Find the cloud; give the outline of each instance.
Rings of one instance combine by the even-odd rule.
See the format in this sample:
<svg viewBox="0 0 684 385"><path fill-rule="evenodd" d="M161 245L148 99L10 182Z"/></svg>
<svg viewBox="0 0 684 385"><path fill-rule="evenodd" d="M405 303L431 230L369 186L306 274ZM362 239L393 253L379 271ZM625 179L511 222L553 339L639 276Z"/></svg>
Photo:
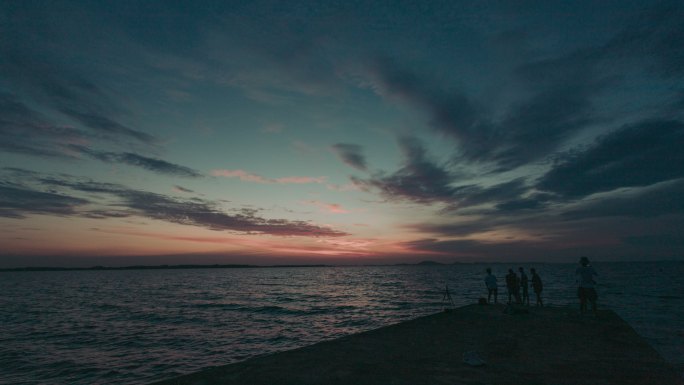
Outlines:
<svg viewBox="0 0 684 385"><path fill-rule="evenodd" d="M107 94L104 90L75 72L65 69L57 62L51 58L37 57L37 53L32 51L36 45L29 43L10 46L0 45L0 52L4 57L0 62L0 66L13 88L25 92L41 104L61 113L109 139L115 141L122 138L130 138L146 144L155 144L158 140L151 135L129 127L117 121L112 116L119 107Z"/></svg>
<svg viewBox="0 0 684 385"><path fill-rule="evenodd" d="M684 123L672 120L651 120L625 126L600 138L586 150L567 154L548 172L540 178L537 184L537 189L554 193L566 198L580 198L591 194L609 191L624 187L638 187L678 178L684 177L684 153L681 149L684 138Z"/></svg>
<svg viewBox="0 0 684 385"><path fill-rule="evenodd" d="M352 181L359 186L367 190L377 189L383 197L395 201L405 200L424 204L445 203L453 210L467 207L518 199L530 189L527 185L525 178L519 178L509 181L487 186L476 184L468 184L456 185L459 175L449 170L446 166L437 164L430 160L424 147L418 139L411 137L402 137L400 141L400 146L404 155L404 166L390 175L377 174L367 179L352 177Z"/></svg>
<svg viewBox="0 0 684 385"><path fill-rule="evenodd" d="M308 177L292 176L290 177L283 177L274 179L270 179L270 183L289 184L298 184L321 183L325 183L327 177Z"/></svg>
<svg viewBox="0 0 684 385"><path fill-rule="evenodd" d="M455 258L462 261L471 261L475 262L490 261L519 263L525 261L575 261L578 255L591 251L593 256L599 254L609 256L614 255L616 244L604 247L600 245L592 245L586 248L586 245L568 244L561 242L542 242L536 241L514 240L502 242L486 242L470 239L447 240L432 238L427 238L403 243L402 246L409 252L415 255L438 256Z"/></svg>
<svg viewBox="0 0 684 385"><path fill-rule="evenodd" d="M175 199L165 195L131 189L118 184L96 182L86 178L77 178L64 175L56 176L47 176L26 170L5 168L5 180L13 181L14 185L4 184L0 186L0 208L4 216L19 218L31 213L78 216L92 218L117 218L135 215L157 220L185 225L202 227L217 231L230 231L251 234L265 234L277 236L322 237L341 237L349 234L324 226L319 226L306 221L279 219L270 219L259 217L256 209L243 209L234 214L229 214L219 209L218 203L197 198L186 200ZM64 194L44 193L29 185L43 186L48 189L69 189L73 195L82 192L93 194L104 202L104 207L90 210L80 207L88 203L94 202ZM112 202L111 197L118 198L119 202Z"/></svg>
<svg viewBox="0 0 684 385"><path fill-rule="evenodd" d="M633 189L628 191L598 197L587 202L582 202L562 213L563 218L574 220L591 218L618 217L646 218L667 215L679 215L684 214L684 179L679 179L674 181L664 182L644 188Z"/></svg>
<svg viewBox="0 0 684 385"><path fill-rule="evenodd" d="M176 186L173 186L173 190L178 192L187 193L194 193L194 191L190 189L178 185L174 185Z"/></svg>
<svg viewBox="0 0 684 385"><path fill-rule="evenodd" d="M72 146L72 148L92 158L108 163L114 163L125 164L149 170L157 173L175 176L193 178L198 178L204 176L200 173L190 168L172 163L159 159L146 157L136 154L128 152L119 153L109 152L103 152L90 149L83 146Z"/></svg>
<svg viewBox="0 0 684 385"><path fill-rule="evenodd" d="M455 158L462 161L494 164L498 171L505 171L536 162L544 161L571 139L596 123L624 119L612 109L597 109L597 101L606 102L602 97L612 92L609 107L639 97L639 104L645 104L641 95L624 94L624 88L616 88L634 79L655 84L660 81L648 76L649 72L665 78L680 78L684 73L684 48L678 42L684 39L684 27L680 20L684 13L681 3L660 4L637 14L617 33L606 41L577 47L565 53L559 50L537 53L512 70L512 79L516 84L516 93L506 105L498 105L488 101L476 99L462 88L452 86L447 82L439 82L429 76L427 69L406 67L397 60L385 58L375 61L367 71L371 86L378 94L388 99L403 102L426 114L433 130L456 142ZM633 76L636 70L639 78Z"/></svg>
<svg viewBox="0 0 684 385"><path fill-rule="evenodd" d="M180 224L205 227L212 230L221 231L226 230L244 233L263 234L282 236L329 237L345 236L349 234L326 227L318 226L305 221L293 221L282 219L267 219L258 217L252 213L230 215L216 209L211 202L199 201L180 201L158 194L132 190L116 194L123 199L127 206L138 214L150 218Z"/></svg>
<svg viewBox="0 0 684 385"><path fill-rule="evenodd" d="M93 141L95 137L81 130L72 127L56 126L49 123L43 115L28 107L13 95L0 93L0 149L5 151L40 157L50 157L70 159L76 159L77 155L84 154L92 158L108 163L120 163L142 168L159 173L176 176L197 178L203 176L198 172L187 167L170 163L163 160L143 156L129 152L116 153L98 151L90 148L86 145Z"/></svg>
<svg viewBox="0 0 684 385"><path fill-rule="evenodd" d="M212 170L210 175L231 178L236 177L244 181L259 183L269 183L269 179L263 177L259 175L254 174L241 170Z"/></svg>
<svg viewBox="0 0 684 385"><path fill-rule="evenodd" d="M680 1L665 1L639 14L631 20L622 31L603 47L605 54L622 59L626 57L652 63L651 69L666 77L679 77L684 75L684 48L680 43L684 38L684 27L680 21L684 15L684 7Z"/></svg>
<svg viewBox="0 0 684 385"><path fill-rule="evenodd" d="M471 185L461 186L455 189L453 200L455 204L455 208L475 206L483 204L501 202L503 201L507 203L512 199L517 199L529 190L525 178L518 178L513 180L484 187L480 185Z"/></svg>
<svg viewBox="0 0 684 385"><path fill-rule="evenodd" d="M89 203L87 200L79 198L67 196L55 193L39 191L25 188L21 186L16 186L0 183L0 217L4 217L21 219L30 214L37 214L63 216L68 216L77 214L77 209Z"/></svg>
<svg viewBox="0 0 684 385"><path fill-rule="evenodd" d="M488 133L478 127L483 127L482 114L478 105L463 93L456 90L447 91L422 78L415 72L404 68L396 62L388 59L381 59L376 61L370 70L371 81L375 91L384 97L402 101L426 111L430 117L430 124L436 129L452 137L461 142L477 147L483 147L487 140Z"/></svg>
<svg viewBox="0 0 684 385"><path fill-rule="evenodd" d="M684 193L684 178L651 185L607 192L568 202L555 196L531 197L531 201L539 201L548 205L544 210L528 209L501 210L497 205L493 211L483 210L476 216L454 218L452 222L441 223L434 221L409 225L407 228L429 236L403 245L416 253L439 253L443 255L483 257L501 260L509 256L517 258L575 258L578 254L589 253L606 258L643 258L647 255L667 258L681 254L680 242L667 243L668 240L682 240L681 228L684 224L684 204L680 198Z"/></svg>
<svg viewBox="0 0 684 385"><path fill-rule="evenodd" d="M332 146L332 149L344 163L352 167L362 171L366 171L367 167L366 160L363 154L363 150L361 146L353 144L337 143Z"/></svg>
<svg viewBox="0 0 684 385"><path fill-rule="evenodd" d="M129 137L148 144L153 144L158 140L152 136L143 132L129 128L114 120L100 113L89 111L80 111L74 108L60 107L59 111L92 129L112 135Z"/></svg>
<svg viewBox="0 0 684 385"><path fill-rule="evenodd" d="M539 193L535 193L526 197L513 199L501 202L496 205L497 210L502 213L511 213L530 210L537 210L545 208L548 202L553 200L553 194Z"/></svg>
<svg viewBox="0 0 684 385"><path fill-rule="evenodd" d="M223 170L220 169L211 171L211 175L215 176L231 178L239 178L240 180L257 183L272 184L298 184L321 183L325 183L326 177L315 177L295 176L276 178L268 178L242 170Z"/></svg>
<svg viewBox="0 0 684 385"><path fill-rule="evenodd" d="M591 98L603 89L605 81L597 77L589 60L579 61L573 57L564 57L559 59L530 63L519 70L519 74L531 88L530 96L509 106L507 112L497 119L490 117L485 106L457 89L446 89L420 76L415 72L404 69L394 61L379 60L371 71L372 81L377 92L385 97L402 101L428 113L430 127L458 143L457 158L472 162L486 162L495 164L503 172L543 158L555 150L572 134L594 121Z"/></svg>
<svg viewBox="0 0 684 385"><path fill-rule="evenodd" d="M304 203L310 204L316 206L320 208L326 212L334 214L346 214L350 212L345 209L340 205L335 203L327 203L315 200L311 200Z"/></svg>
<svg viewBox="0 0 684 385"><path fill-rule="evenodd" d="M0 149L9 152L41 157L70 158L74 157L69 148L70 145L87 142L92 138L81 130L71 127L53 125L47 122L46 118L34 110L28 107L13 94L0 93Z"/></svg>
<svg viewBox="0 0 684 385"><path fill-rule="evenodd" d="M345 249L366 249L375 243L375 240L371 239L321 239L316 242L328 244L332 246L339 247Z"/></svg>
<svg viewBox="0 0 684 385"><path fill-rule="evenodd" d="M453 255L457 255L465 253L470 255L473 251L481 249L484 246L482 242L471 240L440 240L431 238L402 242L402 246L414 251Z"/></svg>
<svg viewBox="0 0 684 385"><path fill-rule="evenodd" d="M128 211L122 210L95 209L94 209L89 210L80 212L79 216L87 218L96 219L122 218L127 218L133 216L134 214Z"/></svg>
<svg viewBox="0 0 684 385"><path fill-rule="evenodd" d="M448 236L461 237L481 233L492 229L496 227L497 223L493 221L479 218L477 220L457 223L436 223L432 222L428 223L415 224L406 226L407 228L418 231L422 233L426 233L438 236Z"/></svg>
<svg viewBox="0 0 684 385"><path fill-rule="evenodd" d="M352 181L352 182L342 185L329 183L325 185L329 190L345 192L350 191L356 191L360 190L360 187Z"/></svg>
<svg viewBox="0 0 684 385"><path fill-rule="evenodd" d="M337 40L330 38L325 30L335 25L339 28L347 28L346 22L336 17L325 17L325 21L317 17L306 17L297 11L273 14L263 11L272 5L241 6L237 14L232 8L212 11L210 15L201 10L185 21L169 20L168 31L176 30L178 22L193 24L186 31L202 31L200 35L190 34L184 39L159 39L158 33L150 36L154 43L145 45L144 57L154 70L182 82L212 82L218 86L240 88L248 99L266 104L292 104L292 95L326 97L340 92L345 88L339 81L337 58L334 52ZM160 21L149 19L149 23L159 25ZM150 14L146 8L141 14ZM159 49L170 44L169 49Z"/></svg>
<svg viewBox="0 0 684 385"><path fill-rule="evenodd" d="M405 164L402 168L390 175L379 174L367 179L352 177L353 182L363 188L370 189L377 188L383 196L391 200L407 200L420 203L451 202L456 189L451 186L453 175L443 167L428 159L425 148L418 139L410 137L402 137L399 143L405 158Z"/></svg>

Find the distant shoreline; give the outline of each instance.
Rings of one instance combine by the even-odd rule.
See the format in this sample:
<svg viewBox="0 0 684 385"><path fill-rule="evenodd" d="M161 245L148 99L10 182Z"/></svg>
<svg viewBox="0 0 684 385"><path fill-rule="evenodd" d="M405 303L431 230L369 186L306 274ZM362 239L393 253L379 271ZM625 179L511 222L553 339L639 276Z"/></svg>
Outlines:
<svg viewBox="0 0 684 385"><path fill-rule="evenodd" d="M215 264L209 265L201 264L199 265L185 264L179 265L139 265L116 267L104 266L82 267L30 267L8 268L0 268L0 272L45 271L91 271L114 270L160 270L183 269L229 269L252 268L277 268L300 267L329 267L333 265L273 265L267 266L239 264Z"/></svg>
<svg viewBox="0 0 684 385"><path fill-rule="evenodd" d="M572 262L489 262L485 261L479 262L459 262L445 263L433 261L422 261L415 263L364 264L351 265L321 264L293 264L271 265L229 264L189 264L167 265L152 265L110 266L74 267L60 267L42 266L28 267L0 268L0 272L25 272L48 271L98 271L121 270L169 270L192 269L234 269L257 268L301 268L324 267L341 267L362 266L366 267L381 266L448 266L470 264L479 264L498 265L507 264L511 265L528 264L553 264L557 263L566 264L572 264ZM651 263L674 262L684 262L677 260L659 260L657 261L597 261L600 263Z"/></svg>
<svg viewBox="0 0 684 385"><path fill-rule="evenodd" d="M118 267L101 266L85 267L49 267L45 266L39 267L0 268L0 272L42 271L90 271L113 270L150 270L185 269L230 269L253 268L300 268L323 267L334 267L339 265L317 264L295 264L273 265L226 264L180 264L178 265L137 265ZM441 263L429 261L425 261L413 264L404 263L398 264L376 265L361 265L364 266L416 266L449 265Z"/></svg>
<svg viewBox="0 0 684 385"><path fill-rule="evenodd" d="M29 267L7 268L0 268L0 272L37 271L89 271L112 270L149 270L172 269L229 269L252 268L287 268L334 267L339 265L321 264L294 264L272 265L227 264L187 264L169 265L165 264L163 265L136 265L117 267L104 266L80 267L57 267L43 266ZM361 266L421 266L444 265L451 265L433 261L422 261L414 264L407 263L375 265L375 264ZM453 264L459 264L458 262Z"/></svg>

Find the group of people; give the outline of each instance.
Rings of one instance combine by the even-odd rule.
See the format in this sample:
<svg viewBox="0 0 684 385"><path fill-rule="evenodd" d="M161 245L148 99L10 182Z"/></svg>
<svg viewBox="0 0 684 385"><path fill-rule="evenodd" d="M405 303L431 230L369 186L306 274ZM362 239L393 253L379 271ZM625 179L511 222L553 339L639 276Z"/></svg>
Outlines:
<svg viewBox="0 0 684 385"><path fill-rule="evenodd" d="M587 309L587 302L591 303L592 311L596 314L596 306L597 294L595 288L596 283L594 278L598 275L591 265L587 257L580 258L580 266L576 271L576 281L578 285L578 289L577 294L580 301L580 310L583 314ZM509 269L509 271L505 278L508 295L508 304L511 304L514 300L516 304L530 305L529 292L530 281L523 267L518 268L519 275L515 273L513 269ZM494 298L494 303L498 303L498 280L492 273L491 267L486 269L485 283L488 291L487 303L492 303L492 295ZM531 268L531 285L536 297L536 306L544 306L542 298L543 284L541 278L534 268Z"/></svg>
<svg viewBox="0 0 684 385"><path fill-rule="evenodd" d="M520 277L515 273L513 269L509 269L509 273L505 276L508 295L508 303L510 304L514 299L516 304L523 304L530 305L529 294L529 286L530 280L522 267L519 267ZM498 303L498 280L492 273L491 268L486 268L487 274L485 278L485 283L488 290L488 297L487 302L490 303L493 295L494 299L494 303ZM543 306L543 302L541 294L543 290L543 284L541 278L534 268L529 270L532 275L531 281L533 290L536 296L536 306Z"/></svg>

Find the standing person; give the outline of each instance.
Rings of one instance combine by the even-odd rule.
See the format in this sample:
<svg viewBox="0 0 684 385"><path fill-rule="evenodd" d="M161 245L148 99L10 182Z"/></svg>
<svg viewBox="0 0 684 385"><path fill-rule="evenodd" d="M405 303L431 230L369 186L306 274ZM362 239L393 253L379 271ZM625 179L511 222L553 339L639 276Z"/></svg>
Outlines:
<svg viewBox="0 0 684 385"><path fill-rule="evenodd" d="M520 276L520 286L522 290L522 303L528 306L529 306L528 278L524 271L525 270L521 267L519 268Z"/></svg>
<svg viewBox="0 0 684 385"><path fill-rule="evenodd" d="M498 291L498 285L497 278L491 273L491 267L486 269L487 274L485 278L485 283L488 290L488 298L487 302L491 304L491 299L492 293L494 296L494 303L497 303Z"/></svg>
<svg viewBox="0 0 684 385"><path fill-rule="evenodd" d="M597 294L595 288L596 283L594 279L597 274L593 267L591 266L588 258L583 256L580 260L580 267L577 268L576 273L576 278L578 285L578 296L580 300L580 310L583 315L587 308L587 300L591 303L593 313L595 316L597 311L596 308Z"/></svg>
<svg viewBox="0 0 684 385"><path fill-rule="evenodd" d="M540 306L543 307L543 302L541 296L541 294L543 290L543 284L541 279L534 268L530 269L532 276L532 286L536 296L536 306Z"/></svg>
<svg viewBox="0 0 684 385"><path fill-rule="evenodd" d="M506 282L508 294L508 304L510 304L513 296L517 302L516 303L520 304L520 292L519 294L520 284L519 279L513 270L514 269L509 269L509 273L506 277Z"/></svg>

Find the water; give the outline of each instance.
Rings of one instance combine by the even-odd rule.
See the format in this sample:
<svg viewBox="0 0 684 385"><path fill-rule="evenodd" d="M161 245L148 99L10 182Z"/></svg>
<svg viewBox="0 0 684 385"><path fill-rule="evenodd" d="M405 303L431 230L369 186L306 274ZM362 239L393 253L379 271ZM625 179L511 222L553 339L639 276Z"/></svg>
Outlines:
<svg viewBox="0 0 684 385"><path fill-rule="evenodd" d="M209 367L243 360L256 355L299 347L437 312L442 308L444 285L448 284L456 305L473 303L484 294L483 273L485 264L446 266L337 267L168 270L13 272L0 273L0 384L144 384ZM680 326L684 317L684 262L656 263L614 263L594 264L600 275L599 303L618 312L667 359L684 368L684 332ZM554 305L575 304L574 265L537 264L523 266L537 268L545 283L544 302ZM501 284L509 265L491 265Z"/></svg>

